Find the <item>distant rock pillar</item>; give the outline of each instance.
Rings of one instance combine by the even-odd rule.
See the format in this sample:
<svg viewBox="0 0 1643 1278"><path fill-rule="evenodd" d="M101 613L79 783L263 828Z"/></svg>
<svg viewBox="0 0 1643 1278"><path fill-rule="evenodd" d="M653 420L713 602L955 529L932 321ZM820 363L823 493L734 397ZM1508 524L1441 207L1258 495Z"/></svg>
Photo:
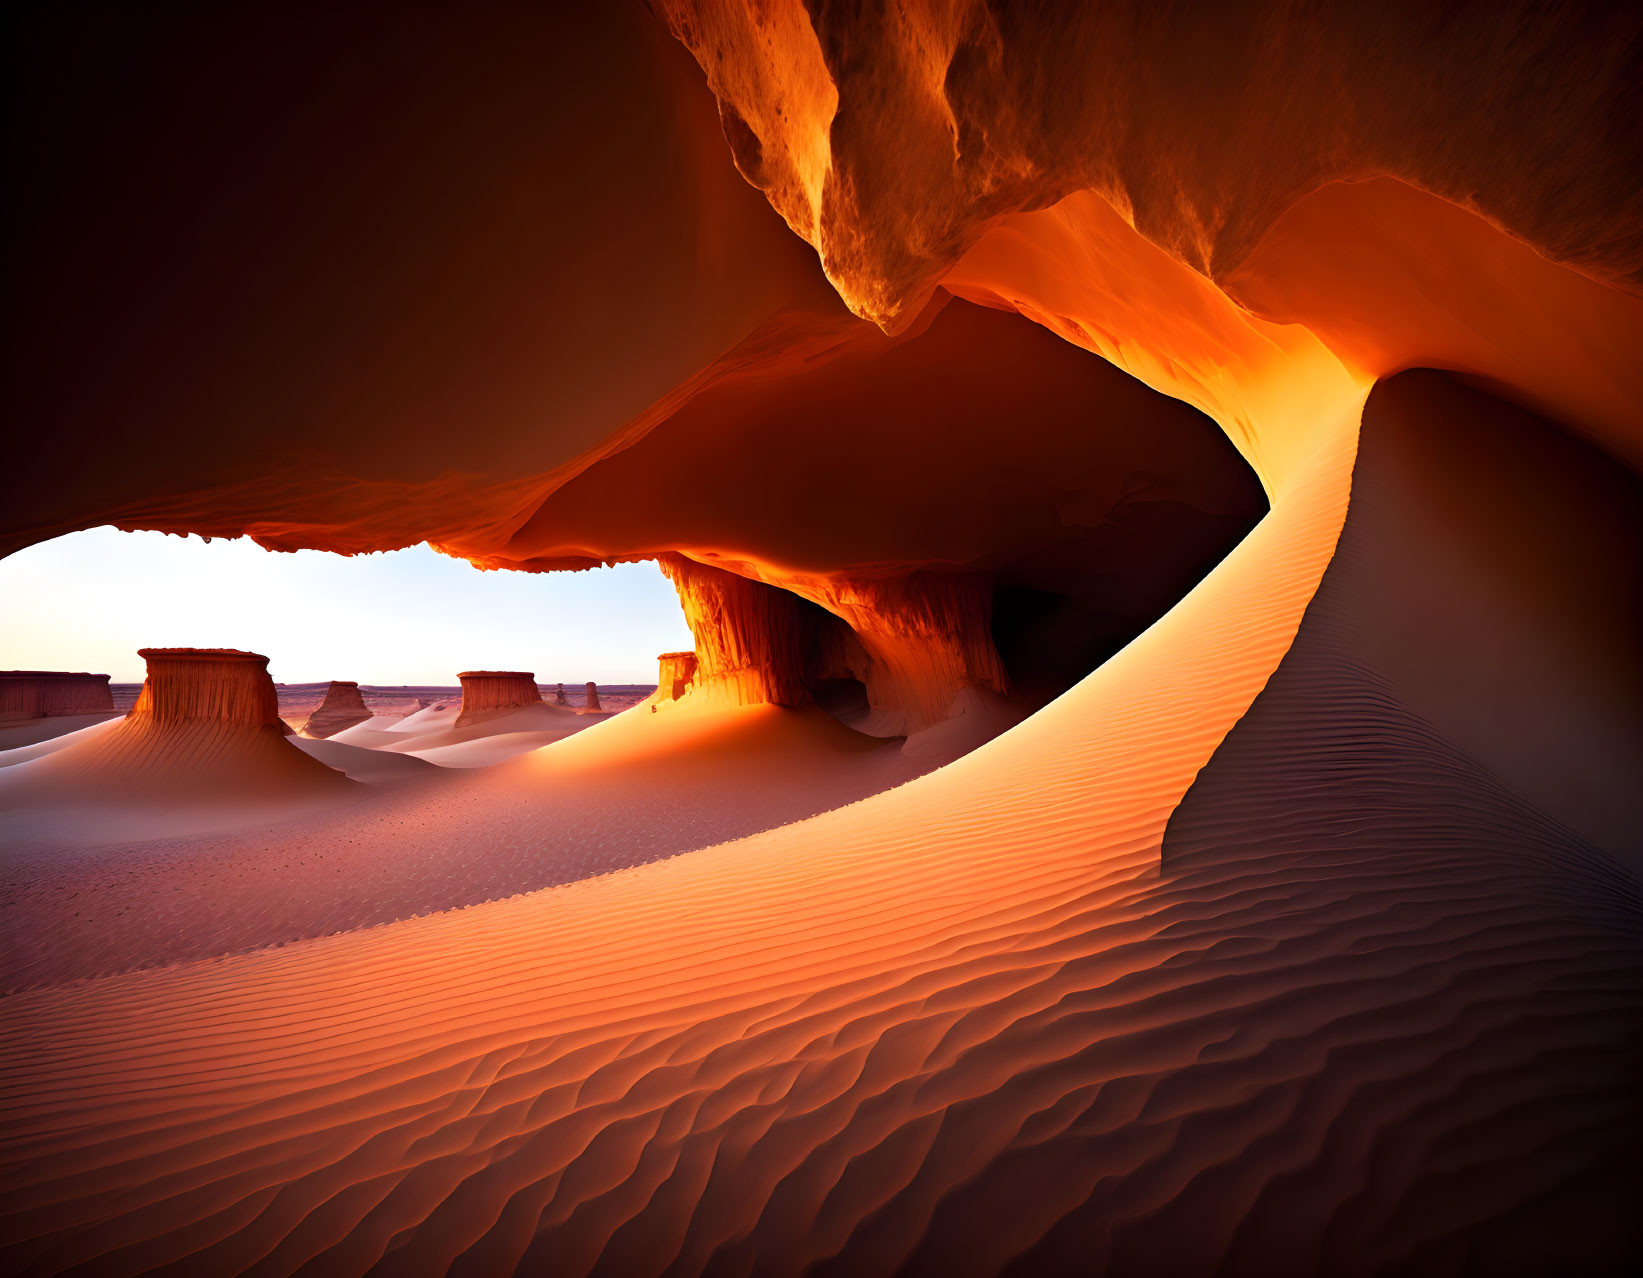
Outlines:
<svg viewBox="0 0 1643 1278"><path fill-rule="evenodd" d="M75 715L113 712L114 707L107 674L100 674L21 670L17 671L0 671L0 721L15 720L58 715Z"/></svg>
<svg viewBox="0 0 1643 1278"><path fill-rule="evenodd" d="M369 719L371 712L364 702L356 681L332 681L322 703L309 718L304 728L304 734L311 738L326 738Z"/></svg>
<svg viewBox="0 0 1643 1278"><path fill-rule="evenodd" d="M595 710L601 709L596 683L590 680L586 685L585 702L587 708Z"/></svg>
<svg viewBox="0 0 1643 1278"><path fill-rule="evenodd" d="M456 727L490 718L512 709L542 703L534 672L470 671L459 674L463 692L461 710L456 721Z"/></svg>
<svg viewBox="0 0 1643 1278"><path fill-rule="evenodd" d="M679 700L690 688L696 676L699 659L694 651L664 653L659 655L658 686L654 701L662 702Z"/></svg>
<svg viewBox="0 0 1643 1278"><path fill-rule="evenodd" d="M563 682L557 684L554 704L558 706L567 706L568 703Z"/></svg>

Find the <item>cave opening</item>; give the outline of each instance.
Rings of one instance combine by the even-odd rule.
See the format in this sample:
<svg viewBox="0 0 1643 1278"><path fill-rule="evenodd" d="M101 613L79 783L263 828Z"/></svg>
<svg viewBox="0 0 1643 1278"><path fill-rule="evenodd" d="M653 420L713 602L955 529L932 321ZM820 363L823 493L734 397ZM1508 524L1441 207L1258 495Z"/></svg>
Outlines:
<svg viewBox="0 0 1643 1278"><path fill-rule="evenodd" d="M792 707L813 704L853 729L877 737L910 737L986 703L994 708L988 721L996 731L1037 710L1082 680L1168 611L1246 537L1268 510L1266 495L1253 470L1211 419L1111 369L1130 398L1156 402L1178 464L1167 471L1149 463L1146 441L1119 439L1110 431L1093 446L1068 443L1073 426L1063 422L1054 446L1083 465L1062 468L1051 487L1041 481L1051 462L1039 456L1017 464L1040 471L1036 488L1020 481L1006 506L984 517L998 532L967 562L941 567L877 563L829 575L761 578L671 552L661 557L695 635L699 686L731 687L736 704L765 700Z"/></svg>
<svg viewBox="0 0 1643 1278"><path fill-rule="evenodd" d="M674 592L653 563L629 563L574 573L483 572L425 546L352 557L316 551L273 553L246 539L178 537L104 527L73 533L21 550L0 562L0 667L20 674L6 700L18 706L0 739L0 749L77 726L52 713L24 714L34 704L124 714L133 708L146 676L144 649L236 650L264 655L285 724L307 735L321 713L345 729L358 719L418 709L456 716L466 698L470 720L495 709L497 677L505 675L545 705L579 713L620 711L650 695L657 681L657 654L693 643ZM94 703L42 685L44 676L84 671L101 681Z"/></svg>
<svg viewBox="0 0 1643 1278"><path fill-rule="evenodd" d="M516 562L553 567L657 554L676 581L695 636L702 677L734 700L835 706L846 723L878 737L910 736L955 715L955 705L1000 699L1029 714L1086 676L1180 600L1268 512L1266 490L1222 428L1205 413L1018 314L937 292L914 325L896 337L848 325L809 358L774 357L759 343L624 448L594 462L545 496L510 538L506 555Z"/></svg>
<svg viewBox="0 0 1643 1278"><path fill-rule="evenodd" d="M1207 416L1202 423L1207 449L1217 455L1217 475L1237 496L1219 509L1207 509L1159 486L1139 482L1133 491L1145 495L1117 504L1098 528L1066 540L1045 555L1004 565L993 580L991 636L1018 699L1035 708L1051 701L1104 664L1181 600L1248 535L1268 510L1265 494L1252 470Z"/></svg>

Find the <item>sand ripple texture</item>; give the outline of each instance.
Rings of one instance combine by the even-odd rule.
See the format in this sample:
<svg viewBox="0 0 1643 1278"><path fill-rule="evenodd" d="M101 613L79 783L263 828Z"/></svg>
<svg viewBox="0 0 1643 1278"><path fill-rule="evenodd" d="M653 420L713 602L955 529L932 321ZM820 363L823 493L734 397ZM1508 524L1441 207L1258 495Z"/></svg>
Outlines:
<svg viewBox="0 0 1643 1278"><path fill-rule="evenodd" d="M1197 843L1159 863L1170 815L1293 641L1342 528L1354 435L1342 430L1299 495L1289 496L1196 593L1096 675L1017 730L911 785L780 831L551 891L287 947L22 994L8 1001L3 1060L5 1261L13 1273L353 1274L1363 1274L1539 1271L1550 1246L1565 1273L1601 1269L1625 1243L1605 1232L1636 1117L1639 916L1615 862L1480 789L1475 813L1400 848L1336 850L1277 824L1256 848ZM1410 797L1394 768L1385 799Z"/></svg>

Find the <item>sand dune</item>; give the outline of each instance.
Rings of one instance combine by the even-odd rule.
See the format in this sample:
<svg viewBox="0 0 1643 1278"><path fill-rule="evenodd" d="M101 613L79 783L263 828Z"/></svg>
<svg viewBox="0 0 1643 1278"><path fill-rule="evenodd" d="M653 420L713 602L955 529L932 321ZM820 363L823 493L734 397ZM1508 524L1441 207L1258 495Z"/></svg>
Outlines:
<svg viewBox="0 0 1643 1278"><path fill-rule="evenodd" d="M396 740L382 748L406 752L428 750L491 738L504 734L531 734L539 745L579 732L599 721L602 716L580 714L568 709L540 703L533 705L503 710L463 724L459 713L454 719L425 721L428 730L404 730L396 732Z"/></svg>
<svg viewBox="0 0 1643 1278"><path fill-rule="evenodd" d="M436 724L447 726L453 722L461 706L452 706L443 701L420 709L391 723L385 720L381 725L382 730L394 732L429 731ZM379 726L372 723L360 726L369 728Z"/></svg>
<svg viewBox="0 0 1643 1278"><path fill-rule="evenodd" d="M246 825L346 801L355 796L348 778L295 748L281 719L265 656L231 650L142 649L150 673L133 711L105 728L82 731L0 773L0 827L15 846L45 838L60 843L100 843L112 838L153 837Z"/></svg>
<svg viewBox="0 0 1643 1278"><path fill-rule="evenodd" d="M398 753L447 768L475 768L488 767L553 743L567 735L565 731L514 731L505 730L466 740L460 740L441 745L425 746L419 742L412 747Z"/></svg>
<svg viewBox="0 0 1643 1278"><path fill-rule="evenodd" d="M367 783L348 803L317 816L300 808L258 808L237 828L187 838L167 826L144 827L126 809L125 825L99 839L38 825L20 828L0 866L5 926L0 929L0 988L12 989L181 959L225 954L472 904L633 866L798 820L899 784L940 762L909 760L892 744L857 735L820 712L758 707L729 715L699 704L611 718L601 726L496 768L444 768L406 754L362 749L333 741L295 743L329 765ZM492 738L479 738L445 751L486 750Z"/></svg>
<svg viewBox="0 0 1643 1278"><path fill-rule="evenodd" d="M0 739L10 743L0 750L0 767L10 766L53 753L91 737L93 728L104 728L122 716L110 714L56 716L45 719L25 721L11 729L18 734L13 736L8 732L0 732Z"/></svg>
<svg viewBox="0 0 1643 1278"><path fill-rule="evenodd" d="M398 721L371 719L338 733L330 739L341 744L374 750L417 755L442 766L463 767L487 766L540 747L586 729L610 715L586 714L539 702L535 704L498 709L463 722L461 708L423 709Z"/></svg>
<svg viewBox="0 0 1643 1278"><path fill-rule="evenodd" d="M939 1243L978 1270L1041 1239L1071 1205L1040 1189L975 1235L956 1190L982 1167L1008 1168L1012 1140L1052 1144L1101 1087L1102 1042L1134 1042L1137 1052L1110 1052L1116 1120L1159 1095L1159 1121L1110 1146L1111 1156L1146 1166L1146 1138L1175 1149L1168 1090L1234 1024L1213 1014L1154 1030L1175 989L1248 967L1249 994L1203 1006L1293 1005L1266 970L1287 952L1220 939L1240 919L1175 898L1155 867L1168 813L1285 650L1342 525L1353 436L1346 422L1303 495L1278 504L1248 542L1164 620L1034 723L909 786L783 831L564 889L273 951L18 996L7 1082L21 1089L6 1179L17 1262L50 1270L100 1258L112 1268L170 1264L362 1271L386 1255L403 1272L442 1272L457 1260L488 1272L549 1251L559 1272L690 1270L778 1255L791 1264L840 1252L860 1272L882 1272ZM104 1195L141 1150L149 1189L119 1204ZM134 1127L104 1107L141 1079L151 1080ZM624 731L621 719L512 765L514 769ZM1326 933L1313 947L1349 953L1356 936ZM965 1153L926 1157L946 1129ZM943 1202L958 1223L925 1233ZM1305 1077L1305 1053L1274 1075ZM913 1231L882 1237L875 1219Z"/></svg>
<svg viewBox="0 0 1643 1278"><path fill-rule="evenodd" d="M332 740L295 739L292 743L305 754L357 781L378 782L430 776L435 764L409 755L349 745Z"/></svg>
<svg viewBox="0 0 1643 1278"><path fill-rule="evenodd" d="M74 733L92 724L105 722L116 716L116 712L97 712L89 714L69 714L20 720L0 726L0 760L13 751Z"/></svg>

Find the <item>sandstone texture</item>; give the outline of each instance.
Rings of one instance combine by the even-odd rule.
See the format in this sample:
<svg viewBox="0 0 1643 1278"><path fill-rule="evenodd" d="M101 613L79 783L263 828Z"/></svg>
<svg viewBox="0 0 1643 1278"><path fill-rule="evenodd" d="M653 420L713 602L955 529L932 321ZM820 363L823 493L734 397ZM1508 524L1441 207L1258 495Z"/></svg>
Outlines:
<svg viewBox="0 0 1643 1278"><path fill-rule="evenodd" d="M468 671L459 673L462 689L462 702L456 725L460 727L519 708L541 704L541 696L533 672L501 671Z"/></svg>
<svg viewBox="0 0 1643 1278"><path fill-rule="evenodd" d="M0 722L50 716L91 714L114 711L108 675L49 671L0 671Z"/></svg>
<svg viewBox="0 0 1643 1278"><path fill-rule="evenodd" d="M662 653L658 658L658 686L654 697L657 702L678 701L693 686L698 667L698 658L694 651Z"/></svg>
<svg viewBox="0 0 1643 1278"><path fill-rule="evenodd" d="M347 681L332 681L320 706L309 716L303 729L304 735L313 738L326 738L365 721L371 717L371 711L366 705L357 682ZM415 708L420 709L423 704L419 701Z"/></svg>

